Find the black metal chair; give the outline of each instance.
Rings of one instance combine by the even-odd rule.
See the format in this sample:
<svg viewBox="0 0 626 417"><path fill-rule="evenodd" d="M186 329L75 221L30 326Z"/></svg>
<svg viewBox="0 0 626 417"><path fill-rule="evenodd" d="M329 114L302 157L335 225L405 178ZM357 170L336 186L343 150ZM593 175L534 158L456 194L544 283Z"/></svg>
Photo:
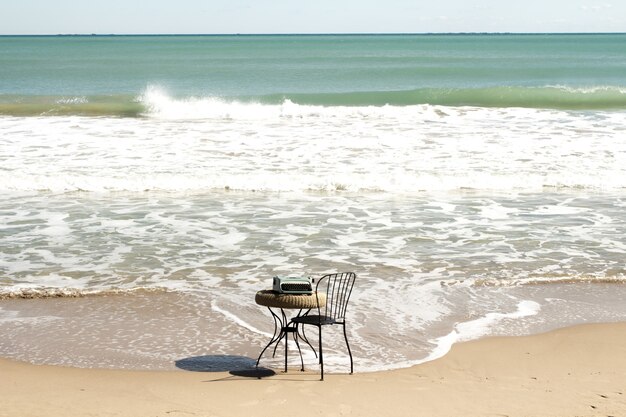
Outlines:
<svg viewBox="0 0 626 417"><path fill-rule="evenodd" d="M298 326L301 325L313 325L318 327L319 337L319 361L321 372L321 380L324 380L323 350L322 341L322 327L326 325L331 325L338 324L343 326L343 332L350 359L350 374L353 374L353 359L347 337L345 315L356 277L356 274L352 272L345 272L343 273L327 274L318 280L316 287L316 294L320 291L326 291L326 301L325 305L320 306L319 297L317 304L317 314L308 314L303 316L295 317L290 321Z"/></svg>

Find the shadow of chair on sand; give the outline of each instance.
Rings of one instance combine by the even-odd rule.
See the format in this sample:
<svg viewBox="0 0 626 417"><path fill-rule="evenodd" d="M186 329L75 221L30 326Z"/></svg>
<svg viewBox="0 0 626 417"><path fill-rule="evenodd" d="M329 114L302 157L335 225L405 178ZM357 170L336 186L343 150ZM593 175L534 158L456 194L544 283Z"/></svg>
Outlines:
<svg viewBox="0 0 626 417"><path fill-rule="evenodd" d="M255 378L259 379L275 375L275 372L270 369L260 367L256 368L256 360L244 356L228 355L205 355L185 358L175 361L175 366L180 369L195 372L228 372L230 375L238 377Z"/></svg>

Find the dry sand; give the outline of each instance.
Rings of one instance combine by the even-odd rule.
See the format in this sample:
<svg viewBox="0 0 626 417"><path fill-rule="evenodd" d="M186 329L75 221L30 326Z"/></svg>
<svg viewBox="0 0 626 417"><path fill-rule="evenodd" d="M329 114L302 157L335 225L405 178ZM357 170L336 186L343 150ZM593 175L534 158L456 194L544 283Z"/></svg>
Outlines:
<svg viewBox="0 0 626 417"><path fill-rule="evenodd" d="M292 371L262 379L248 378L222 373L176 371L160 372L81 369L33 365L0 359L0 416L135 416L247 416L455 416L626 416L626 323L584 325L526 337L489 338L455 345L450 353L441 359L407 369L350 375L327 373L325 382L319 382L317 374Z"/></svg>

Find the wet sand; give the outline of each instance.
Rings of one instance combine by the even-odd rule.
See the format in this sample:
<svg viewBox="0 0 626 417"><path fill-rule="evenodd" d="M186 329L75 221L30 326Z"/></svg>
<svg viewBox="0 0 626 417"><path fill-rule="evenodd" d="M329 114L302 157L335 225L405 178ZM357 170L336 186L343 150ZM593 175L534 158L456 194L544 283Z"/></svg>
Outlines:
<svg viewBox="0 0 626 417"><path fill-rule="evenodd" d="M488 338L456 345L443 358L407 369L350 375L327 372L325 382L319 382L316 372L304 373L294 370L284 374L277 370L275 374L261 379L245 376L238 372L142 371L67 368L0 360L0 416L223 416L227 417L248 416L455 416L626 416L626 323L581 325L534 336Z"/></svg>

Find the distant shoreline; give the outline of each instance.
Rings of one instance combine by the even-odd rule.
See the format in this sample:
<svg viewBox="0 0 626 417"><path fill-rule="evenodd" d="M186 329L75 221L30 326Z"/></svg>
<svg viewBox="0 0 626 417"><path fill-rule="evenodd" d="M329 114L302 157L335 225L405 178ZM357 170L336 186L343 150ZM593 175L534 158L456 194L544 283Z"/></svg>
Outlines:
<svg viewBox="0 0 626 417"><path fill-rule="evenodd" d="M626 32L399 32L371 33L367 32L359 33L334 33L329 33L217 33L213 34L209 33L170 34L166 33L144 34L117 34L113 33L109 34L87 33L79 34L0 34L0 37L111 37L234 37L238 36L245 37L281 37L304 36L316 37L333 36L350 36L354 37L367 36L547 36L563 36L626 35Z"/></svg>

